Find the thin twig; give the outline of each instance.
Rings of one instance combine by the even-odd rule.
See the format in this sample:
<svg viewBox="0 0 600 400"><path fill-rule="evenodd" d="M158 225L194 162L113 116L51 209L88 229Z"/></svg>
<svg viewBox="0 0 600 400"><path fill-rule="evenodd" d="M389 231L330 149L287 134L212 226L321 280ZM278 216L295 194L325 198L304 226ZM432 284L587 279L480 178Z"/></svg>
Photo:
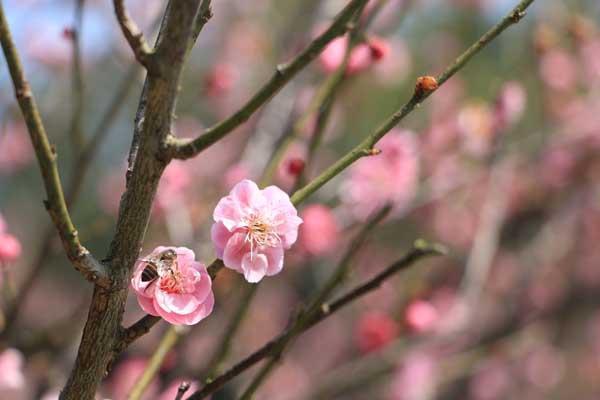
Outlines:
<svg viewBox="0 0 600 400"><path fill-rule="evenodd" d="M190 387L190 383L188 382L182 382L179 387L175 398L174 400L182 400L184 395L188 391Z"/></svg>
<svg viewBox="0 0 600 400"><path fill-rule="evenodd" d="M271 355L269 360L256 375L240 398L242 400L251 399L256 391L278 364L284 351L302 329L320 310L323 305L335 290L345 279L354 260L373 230L390 212L392 206L386 205L368 221L350 244L345 254L331 276L319 291L317 292L305 311L301 311L294 320L287 340L279 345L276 352Z"/></svg>
<svg viewBox="0 0 600 400"><path fill-rule="evenodd" d="M71 120L69 135L71 142L72 150L74 155L79 154L84 144L83 127L82 128L84 108L85 91L82 68L81 40L83 29L83 13L85 0L75 0L74 22L71 39L72 43L72 104L73 110Z"/></svg>
<svg viewBox="0 0 600 400"><path fill-rule="evenodd" d="M366 4L367 0L351 0L348 4L338 15L330 27L315 40L291 62L278 65L272 78L238 111L228 118L209 128L200 136L193 140L170 137L166 144L169 158L187 159L193 157L219 140L242 124L257 110L270 99L298 73L308 64L316 58L320 53L332 40L346 32L348 28L348 23L358 9Z"/></svg>
<svg viewBox="0 0 600 400"><path fill-rule="evenodd" d="M379 127L359 144L308 184L293 194L292 200L295 204L301 202L360 158L370 155L374 145L386 134L409 114L421 103L464 66L470 59L508 27L518 22L525 14L525 9L535 0L522 0L513 10L454 61L445 71L436 78L437 86L425 91L418 85L409 101L398 111L393 114Z"/></svg>
<svg viewBox="0 0 600 400"><path fill-rule="evenodd" d="M311 319L307 320L305 325L295 330L288 329L227 371L208 383L201 389L190 396L187 400L200 400L213 393L225 384L264 359L276 353L282 344L287 343L292 335L298 335L320 322L350 303L380 286L384 281L400 271L412 265L417 261L425 257L439 255L445 252L441 246L428 244L423 241L417 241L411 251L404 257L371 279L355 288L331 303L326 303L322 305Z"/></svg>
<svg viewBox="0 0 600 400"><path fill-rule="evenodd" d="M135 56L139 63L148 69L150 68L150 61L153 54L151 49L144 37L142 32L130 16L125 7L124 0L113 0L116 17L120 27Z"/></svg>
<svg viewBox="0 0 600 400"><path fill-rule="evenodd" d="M44 203L58 231L67 255L75 267L79 271L89 280L106 288L110 287L111 281L104 265L95 259L87 249L80 243L77 232L71 220L65 200L56 161L56 150L49 142L32 92L24 74L8 25L4 12L3 6L0 2L0 40L15 90L15 94L28 129L38 162L48 198Z"/></svg>

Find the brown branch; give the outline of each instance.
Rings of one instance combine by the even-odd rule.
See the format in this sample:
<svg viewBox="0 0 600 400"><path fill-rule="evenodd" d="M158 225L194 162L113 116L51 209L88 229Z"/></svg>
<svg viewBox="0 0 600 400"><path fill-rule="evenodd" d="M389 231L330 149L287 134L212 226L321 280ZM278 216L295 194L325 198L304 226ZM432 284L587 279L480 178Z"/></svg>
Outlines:
<svg viewBox="0 0 600 400"><path fill-rule="evenodd" d="M322 50L334 39L348 31L348 23L358 9L365 5L368 0L351 0L348 4L338 15L330 27L315 40L291 62L277 66L275 73L272 77L246 104L230 117L209 128L200 136L193 140L170 137L166 144L166 151L169 158L187 159L193 157L219 140L248 120L258 109L268 101L299 72L319 55Z"/></svg>
<svg viewBox="0 0 600 400"><path fill-rule="evenodd" d="M124 0L113 0L113 3L118 23L127 41L139 63L148 69L150 69L153 55L152 51L145 39L142 32L130 16L125 7Z"/></svg>
<svg viewBox="0 0 600 400"><path fill-rule="evenodd" d="M27 126L28 130L37 158L47 195L47 199L44 203L58 231L67 255L77 270L81 272L88 280L106 288L110 287L111 283L105 266L94 258L88 250L80 243L77 232L71 220L65 200L56 161L56 151L49 141L45 130L32 92L24 74L7 22L2 4L0 2L0 40L14 87L16 97Z"/></svg>
<svg viewBox="0 0 600 400"><path fill-rule="evenodd" d="M306 320L302 326L286 330L266 344L261 348L213 380L209 381L204 387L190 396L187 400L200 400L213 393L225 384L261 361L278 353L281 346L289 341L291 336L300 334L325 319L345 306L380 286L384 281L400 271L412 265L417 261L425 257L444 254L445 250L440 245L430 245L422 241L417 241L411 251L404 257L371 279L330 303L324 303L311 318Z"/></svg>
<svg viewBox="0 0 600 400"><path fill-rule="evenodd" d="M139 255L150 216L151 205L162 173L168 162L160 156L161 146L171 127L183 64L201 0L171 0L168 4L158 37L152 64L157 67L158 73L148 73L138 107L126 183L126 188L121 199L115 234L111 243L107 258L114 284L110 291L96 287L91 301L90 310L73 370L61 394L61 400L92 399L114 355L114 350L121 338L121 323L132 269Z"/></svg>

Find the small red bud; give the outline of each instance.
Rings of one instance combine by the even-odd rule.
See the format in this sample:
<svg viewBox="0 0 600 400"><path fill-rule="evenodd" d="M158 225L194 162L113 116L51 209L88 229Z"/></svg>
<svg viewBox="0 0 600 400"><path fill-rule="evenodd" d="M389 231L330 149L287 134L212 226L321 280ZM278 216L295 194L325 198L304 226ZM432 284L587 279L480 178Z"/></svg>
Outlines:
<svg viewBox="0 0 600 400"><path fill-rule="evenodd" d="M296 176L300 175L303 171L305 167L305 162L303 159L299 158L291 158L287 163L287 172L292 175Z"/></svg>
<svg viewBox="0 0 600 400"><path fill-rule="evenodd" d="M422 76L417 78L415 90L415 93L422 94L428 93L438 88L438 84L436 78L432 76Z"/></svg>
<svg viewBox="0 0 600 400"><path fill-rule="evenodd" d="M372 38L368 41L368 45L371 53L371 57L376 61L379 61L386 57L389 52L389 47L386 42L381 39L377 38Z"/></svg>

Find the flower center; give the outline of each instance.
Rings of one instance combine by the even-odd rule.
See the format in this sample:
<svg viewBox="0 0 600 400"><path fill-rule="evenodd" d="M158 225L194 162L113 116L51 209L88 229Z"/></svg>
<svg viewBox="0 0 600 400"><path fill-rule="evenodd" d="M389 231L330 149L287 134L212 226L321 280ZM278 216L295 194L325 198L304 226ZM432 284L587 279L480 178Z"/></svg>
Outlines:
<svg viewBox="0 0 600 400"><path fill-rule="evenodd" d="M245 241L250 243L251 251L251 257L253 257L254 249L255 246L260 247L276 247L281 243L281 239L275 230L278 225L272 219L259 214L251 214L244 222L244 226L246 233Z"/></svg>
<svg viewBox="0 0 600 400"><path fill-rule="evenodd" d="M176 261L174 262L161 262L158 267L159 283L160 289L165 292L172 294L181 294L186 292L183 285L183 278Z"/></svg>

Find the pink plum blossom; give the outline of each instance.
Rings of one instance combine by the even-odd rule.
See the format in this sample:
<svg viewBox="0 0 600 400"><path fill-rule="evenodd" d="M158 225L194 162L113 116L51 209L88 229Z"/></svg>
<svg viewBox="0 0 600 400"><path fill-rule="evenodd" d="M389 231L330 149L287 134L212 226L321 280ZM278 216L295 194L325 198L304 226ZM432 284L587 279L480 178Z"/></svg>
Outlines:
<svg viewBox="0 0 600 400"><path fill-rule="evenodd" d="M498 96L494 107L495 127L498 130L504 129L513 124L521 117L525 109L527 96L524 89L520 83L512 81L513 82L508 82L503 85Z"/></svg>
<svg viewBox="0 0 600 400"><path fill-rule="evenodd" d="M341 197L343 202L348 205L352 214L359 220L365 220L374 212L387 203L392 203L396 211L401 211L407 207L413 199L416 193L419 173L419 159L417 143L410 131L392 130L375 147L381 150L381 154L368 157L358 161L350 170L349 177L342 187Z"/></svg>
<svg viewBox="0 0 600 400"><path fill-rule="evenodd" d="M424 352L414 352L407 355L403 364L397 371L393 379L389 400L415 400L431 398L434 391L438 375L437 364L433 356Z"/></svg>
<svg viewBox="0 0 600 400"><path fill-rule="evenodd" d="M266 275L271 276L280 272L283 268L284 250L289 249L297 240L299 224L303 223L288 195L276 186L270 186L262 190L253 182L249 180L243 180L232 189L229 195L222 198L217 205L213 214L214 222L211 233L217 256L222 259L227 267L243 274L246 280L253 283L258 282Z"/></svg>
<svg viewBox="0 0 600 400"><path fill-rule="evenodd" d="M322 255L330 252L335 249L338 242L339 231L339 227L334 215L328 207L318 204L306 207L301 213L301 217L304 222L300 228L300 244L305 251L312 255Z"/></svg>
<svg viewBox="0 0 600 400"><path fill-rule="evenodd" d="M364 353L380 349L394 339L398 334L398 324L386 314L378 312L370 312L363 315L358 322L357 335L357 343L360 350Z"/></svg>
<svg viewBox="0 0 600 400"><path fill-rule="evenodd" d="M22 389L25 383L25 378L23 372L24 358L19 350L12 348L8 348L0 353L0 391Z"/></svg>
<svg viewBox="0 0 600 400"><path fill-rule="evenodd" d="M193 325L199 322L211 314L214 304L214 296L212 290L212 282L204 264L196 261L194 251L184 247L169 247L159 246L149 255L137 262L131 282L141 308L148 313L155 316L160 316L168 322L175 325ZM147 277L148 271L143 272L154 264L158 277L154 280ZM168 252L174 252L174 259L167 256Z"/></svg>

